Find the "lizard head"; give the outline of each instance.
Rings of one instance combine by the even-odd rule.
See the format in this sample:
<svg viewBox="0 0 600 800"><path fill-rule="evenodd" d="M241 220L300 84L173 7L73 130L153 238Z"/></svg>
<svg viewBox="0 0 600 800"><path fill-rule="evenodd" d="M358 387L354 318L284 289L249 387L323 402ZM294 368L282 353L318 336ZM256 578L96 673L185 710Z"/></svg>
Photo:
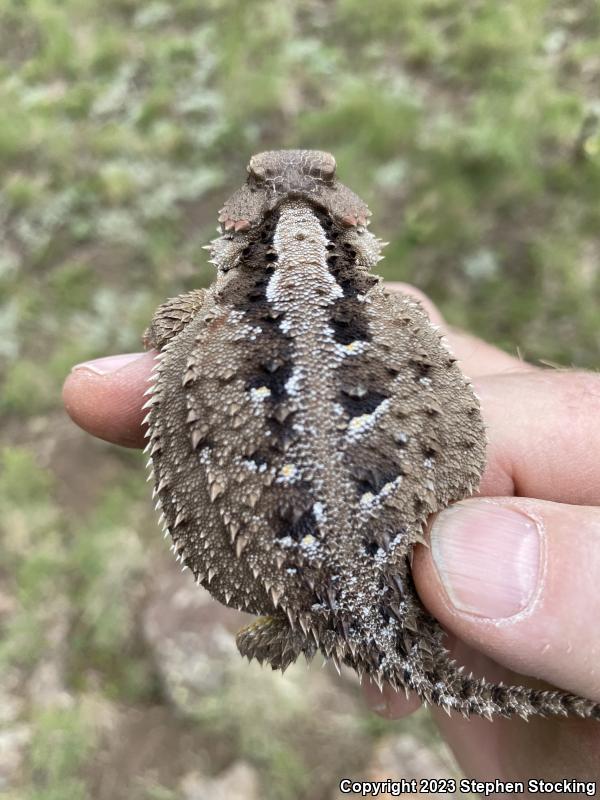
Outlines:
<svg viewBox="0 0 600 800"><path fill-rule="evenodd" d="M248 177L246 183L229 198L220 212L219 221L226 231L246 231L262 221L265 215L271 212L285 200L294 199L304 200L325 211L337 222L348 227L367 224L367 218L370 214L367 207L358 196L337 180L335 159L330 153L314 150L279 150L263 152L252 156L247 167Z"/></svg>
<svg viewBox="0 0 600 800"><path fill-rule="evenodd" d="M253 182L258 186L267 186L271 184L275 191L310 191L316 181L331 185L335 176L336 164L334 157L329 153L322 151L298 150L280 151L268 151L252 156L248 165L249 181Z"/></svg>

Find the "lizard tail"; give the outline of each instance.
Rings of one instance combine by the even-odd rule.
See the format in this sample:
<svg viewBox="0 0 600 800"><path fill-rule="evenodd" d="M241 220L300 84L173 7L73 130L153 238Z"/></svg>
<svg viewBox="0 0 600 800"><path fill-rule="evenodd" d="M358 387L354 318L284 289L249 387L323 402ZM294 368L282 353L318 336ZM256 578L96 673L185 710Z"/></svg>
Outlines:
<svg viewBox="0 0 600 800"><path fill-rule="evenodd" d="M557 689L535 689L523 686L514 686L491 682L465 674L445 649L439 648L428 664L421 662L421 669L407 662L408 669L404 669L399 683L415 691L424 702L439 705L449 712L456 709L466 717L475 714L491 719L496 715L507 717L518 715L525 719L532 715L551 716L575 716L600 720L600 703Z"/></svg>
<svg viewBox="0 0 600 800"><path fill-rule="evenodd" d="M423 702L440 706L448 712L455 710L467 717L473 714L491 719L495 716L511 717L517 714L525 719L533 715L548 716L572 716L600 720L600 703L559 689L538 689L524 686L495 683L469 674L453 659L443 643L445 632L434 617L424 608L417 593L407 564L404 571L396 570L400 577L397 594L398 600L386 604L388 623L383 636L375 634L369 648L346 654L344 662L356 669L359 675L366 674L380 686L386 681L395 689L413 690Z"/></svg>

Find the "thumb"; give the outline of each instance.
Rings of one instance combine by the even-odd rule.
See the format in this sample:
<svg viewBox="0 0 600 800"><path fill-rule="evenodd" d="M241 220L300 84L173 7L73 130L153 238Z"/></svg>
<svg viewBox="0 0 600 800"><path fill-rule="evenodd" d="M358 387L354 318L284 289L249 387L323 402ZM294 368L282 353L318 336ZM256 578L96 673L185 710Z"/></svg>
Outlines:
<svg viewBox="0 0 600 800"><path fill-rule="evenodd" d="M600 701L600 628L597 623L600 616L600 509L513 497L465 500L447 508L435 517L430 532L430 549L418 548L412 568L417 588L425 604L447 629L472 646L510 669L545 680L561 688Z"/></svg>

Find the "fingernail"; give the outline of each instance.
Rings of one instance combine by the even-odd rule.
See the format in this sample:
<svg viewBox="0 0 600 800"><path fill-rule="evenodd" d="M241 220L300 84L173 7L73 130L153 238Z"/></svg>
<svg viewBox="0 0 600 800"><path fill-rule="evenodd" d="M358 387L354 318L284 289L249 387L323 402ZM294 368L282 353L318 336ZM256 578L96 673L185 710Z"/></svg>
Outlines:
<svg viewBox="0 0 600 800"><path fill-rule="evenodd" d="M133 353L123 354L105 357L81 363L74 366L71 371L84 370L88 370L99 375L106 375L115 372L130 363L140 358L146 354L137 352L139 353Z"/></svg>
<svg viewBox="0 0 600 800"><path fill-rule="evenodd" d="M456 504L438 514L432 527L430 536L432 557L440 578L451 601L458 610L479 616L494 619L507 619L526 609L536 592L540 562L540 536L537 524L532 518L515 509L488 502L470 501Z"/></svg>

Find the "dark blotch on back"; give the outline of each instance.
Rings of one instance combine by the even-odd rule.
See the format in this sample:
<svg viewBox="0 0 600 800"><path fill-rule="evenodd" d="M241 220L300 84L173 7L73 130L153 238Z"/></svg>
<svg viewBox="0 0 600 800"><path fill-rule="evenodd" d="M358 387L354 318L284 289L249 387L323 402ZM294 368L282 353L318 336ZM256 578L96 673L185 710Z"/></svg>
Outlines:
<svg viewBox="0 0 600 800"><path fill-rule="evenodd" d="M368 491L374 494L378 494L385 485L394 481L400 473L398 469L391 469L385 465L379 464L373 464L369 465L357 465L353 467L351 474L355 481L361 494Z"/></svg>
<svg viewBox="0 0 600 800"><path fill-rule="evenodd" d="M307 535L313 535L316 539L320 536L318 525L313 509L314 500L312 494L310 485L305 481L301 481L293 487L290 487L282 504L277 517L274 521L275 537L284 538L288 536L298 543Z"/></svg>
<svg viewBox="0 0 600 800"><path fill-rule="evenodd" d="M306 536L311 535L317 538L319 534L318 526L312 509L304 512L301 517L287 528L284 529L283 535L289 535L294 541L300 541Z"/></svg>
<svg viewBox="0 0 600 800"><path fill-rule="evenodd" d="M367 554L372 557L376 555L380 549L378 542L374 540L364 540L363 545Z"/></svg>
<svg viewBox="0 0 600 800"><path fill-rule="evenodd" d="M267 365L261 364L252 371L252 376L245 382L248 389L265 386L269 388L271 395L267 398L267 402L278 402L286 396L285 385L294 370L291 361L284 362L272 369L268 368L275 363L271 358L267 363Z"/></svg>
<svg viewBox="0 0 600 800"><path fill-rule="evenodd" d="M370 338L368 322L363 305L353 298L340 298L334 305L332 309L330 320L333 331L334 339L341 344L349 344L354 341L368 341Z"/></svg>
<svg viewBox="0 0 600 800"><path fill-rule="evenodd" d="M292 425L294 414L292 413L282 422L278 420L275 416L269 416L266 421L267 429L271 432L270 443L271 448L281 453L285 453L293 443L297 442L298 438L298 434L294 430Z"/></svg>
<svg viewBox="0 0 600 800"><path fill-rule="evenodd" d="M342 389L339 394L340 402L346 412L352 417L354 417L366 414L371 414L389 395L375 389L369 389L365 390L366 393L361 396L356 396L352 394L350 389Z"/></svg>

